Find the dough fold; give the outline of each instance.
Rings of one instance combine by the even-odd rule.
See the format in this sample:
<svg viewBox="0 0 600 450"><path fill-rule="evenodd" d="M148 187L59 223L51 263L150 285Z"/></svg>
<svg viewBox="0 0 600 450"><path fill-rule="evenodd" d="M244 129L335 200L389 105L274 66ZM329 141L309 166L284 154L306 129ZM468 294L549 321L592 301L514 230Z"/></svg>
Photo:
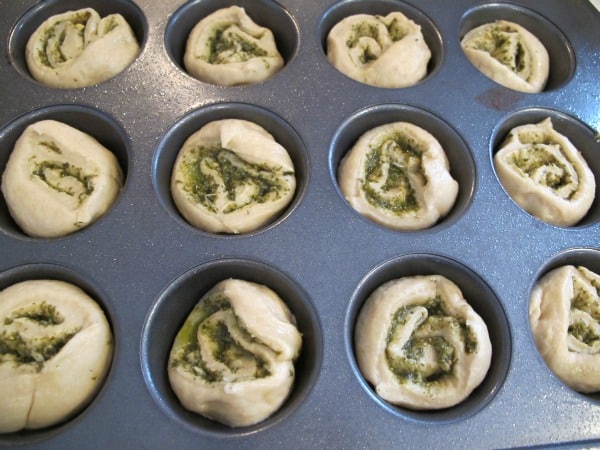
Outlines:
<svg viewBox="0 0 600 450"><path fill-rule="evenodd" d="M431 52L425 41L421 31L421 27L400 12L392 12L386 16L359 14L347 17L336 24L330 31L327 37L327 57L333 66L348 77L368 85L386 88L400 88L414 85L426 76L428 63L431 56Z"/></svg>
<svg viewBox="0 0 600 450"><path fill-rule="evenodd" d="M554 130L551 119L547 118L537 124L527 124L512 129L498 152L494 155L494 163L497 174L506 191L521 208L544 222L558 226L566 227L574 225L586 215L594 200L596 187L595 177L582 155L567 137Z"/></svg>
<svg viewBox="0 0 600 450"><path fill-rule="evenodd" d="M52 120L43 120L28 126L16 142L2 177L2 190L11 216L23 231L31 236L51 238L63 236L83 228L94 222L106 212L114 202L120 191L123 181L123 174L115 155L90 136L66 124Z"/></svg>
<svg viewBox="0 0 600 450"><path fill-rule="evenodd" d="M366 301L358 316L354 333L355 353L360 370L368 382L372 384L379 396L390 403L415 410L439 409L453 406L463 401L484 379L490 366L492 351L486 324L464 299L460 290L453 282L439 275L405 277L390 281L377 288Z"/></svg>
<svg viewBox="0 0 600 450"><path fill-rule="evenodd" d="M445 153L439 142L426 130L406 122L396 122L373 128L362 135L341 162L338 171L338 183L345 198L356 211L374 221L390 228L400 230L418 230L430 227L449 212L455 203L458 193L458 184L452 177L449 171L449 164Z"/></svg>
<svg viewBox="0 0 600 450"><path fill-rule="evenodd" d="M596 392L600 390L600 276L584 267L566 265L553 270L544 275L535 286L530 296L529 317L532 332L537 348L548 366L565 384L582 393Z"/></svg>
<svg viewBox="0 0 600 450"><path fill-rule="evenodd" d="M58 280L31 280L12 285L0 292L0 398L0 433L15 432L24 429L38 429L61 423L87 406L101 386L111 364L113 351L112 332L103 312L93 299L76 286Z"/></svg>
<svg viewBox="0 0 600 450"><path fill-rule="evenodd" d="M191 31L188 38L184 55L184 65L188 73L199 80L213 84L226 86L252 84L261 82L272 76L284 66L284 60L277 48L274 36L271 30L255 23L247 14L243 8L236 6L220 9L201 20Z"/></svg>
<svg viewBox="0 0 600 450"><path fill-rule="evenodd" d="M112 14L102 18L93 8L84 8L79 10L70 11L50 17L39 26L29 39L26 48L26 61L32 76L40 82L48 86L58 88L78 88L94 85L113 77L122 71L134 61L140 50L137 40L129 24L120 14Z"/></svg>
<svg viewBox="0 0 600 450"><path fill-rule="evenodd" d="M169 357L168 374L172 388L185 408L209 418L233 427L249 426L264 420L280 408L292 388L295 376L294 362L301 349L302 338L296 327L294 317L279 296L266 286L241 280L229 279L216 284L196 305L176 337Z"/></svg>

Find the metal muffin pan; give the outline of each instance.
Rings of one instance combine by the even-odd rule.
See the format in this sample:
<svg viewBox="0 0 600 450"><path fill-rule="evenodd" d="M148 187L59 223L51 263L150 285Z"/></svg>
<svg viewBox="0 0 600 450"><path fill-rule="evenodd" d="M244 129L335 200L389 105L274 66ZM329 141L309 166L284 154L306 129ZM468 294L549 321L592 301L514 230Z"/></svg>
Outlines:
<svg viewBox="0 0 600 450"><path fill-rule="evenodd" d="M581 264L600 272L600 195L588 214L576 227L562 228L545 224L520 209L504 191L495 174L491 158L511 127L551 115L556 128L577 144L600 181L598 132L600 127L600 13L587 1L536 0L503 2L358 0L341 2L246 0L233 1L67 0L32 1L16 0L0 4L0 36L4 51L0 67L0 171L4 168L15 140L28 124L46 117L61 120L89 133L114 151L125 173L125 187L109 212L90 227L59 239L34 239L23 235L9 216L4 199L0 198L0 289L24 279L50 277L74 282L93 296L105 310L115 337L115 351L108 379L89 407L71 420L51 429L0 435L0 446L28 448L361 448L428 447L485 448L558 445L575 447L600 443L600 396L575 393L553 375L537 352L528 324L528 295L539 276L561 264ZM305 340L293 392L279 412L254 427L231 429L181 409L166 380L166 362L172 338L195 302L216 282L232 275L267 284L284 298L295 315ZM413 411L395 407L379 399L357 369L352 340L354 319L367 295L381 283L400 276L435 272L456 281L489 328L494 351L491 369L481 386L461 405L441 411ZM271 224L254 232L236 236L214 235L193 228L178 215L168 192L169 167L181 142L205 122L226 117L248 118L262 125L287 147L296 167L299 187L290 206ZM444 146L461 191L452 212L432 228L416 232L398 232L381 227L356 213L341 196L336 179L337 164L356 138L367 128L395 120L408 120L427 128ZM49 15L86 5L105 13L120 12L128 19L142 46L139 57L122 73L99 85L72 90L46 88L30 78L23 53L28 35ZM384 89L359 84L335 70L325 58L325 41L328 30L341 18L359 12L382 14L398 9L420 24L433 54L427 77L412 88ZM279 73L257 86L215 87L195 80L183 71L182 58L186 34L203 15L232 3L244 7L259 24L272 28L286 64ZM540 37L551 55L551 72L547 90L536 95L508 90L478 73L460 50L460 36L475 25L500 18L520 22Z"/></svg>

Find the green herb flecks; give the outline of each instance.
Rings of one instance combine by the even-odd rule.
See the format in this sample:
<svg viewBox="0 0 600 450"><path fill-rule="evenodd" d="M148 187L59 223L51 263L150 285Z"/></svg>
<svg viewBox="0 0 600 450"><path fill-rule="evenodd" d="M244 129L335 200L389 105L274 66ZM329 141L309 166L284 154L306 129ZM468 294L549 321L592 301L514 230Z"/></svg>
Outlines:
<svg viewBox="0 0 600 450"><path fill-rule="evenodd" d="M35 163L32 175L37 177L53 190L67 195L77 199L80 204L84 202L94 191L94 185L93 180L96 175L87 174L79 167L73 165L68 162L50 161L45 160L40 162Z"/></svg>

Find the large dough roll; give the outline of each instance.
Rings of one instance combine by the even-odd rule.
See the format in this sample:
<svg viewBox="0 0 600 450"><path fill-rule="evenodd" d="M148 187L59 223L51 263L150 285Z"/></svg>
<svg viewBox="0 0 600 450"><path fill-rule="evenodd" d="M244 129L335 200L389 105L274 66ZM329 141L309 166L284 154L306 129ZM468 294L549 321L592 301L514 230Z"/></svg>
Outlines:
<svg viewBox="0 0 600 450"><path fill-rule="evenodd" d="M448 408L462 402L484 379L491 363L492 349L486 324L465 300L460 290L453 282L439 275L405 277L390 281L377 288L366 301L359 314L354 331L355 353L360 370L368 382L372 384L380 397L393 404L417 410Z"/></svg>
<svg viewBox="0 0 600 450"><path fill-rule="evenodd" d="M241 280L229 279L219 283L203 296L188 317L175 339L169 358L168 373L171 386L184 407L199 414L233 427L248 426L264 420L280 408L292 388L295 376L294 361L299 355L302 338L295 325L295 318L278 295L266 286Z"/></svg>

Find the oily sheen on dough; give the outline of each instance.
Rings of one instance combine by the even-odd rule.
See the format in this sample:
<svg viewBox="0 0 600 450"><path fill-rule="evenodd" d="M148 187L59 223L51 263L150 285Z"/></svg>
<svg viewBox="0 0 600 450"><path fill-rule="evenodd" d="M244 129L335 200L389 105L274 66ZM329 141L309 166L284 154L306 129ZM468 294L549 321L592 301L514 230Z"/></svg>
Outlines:
<svg viewBox="0 0 600 450"><path fill-rule="evenodd" d="M200 229L215 233L242 233L252 231L270 222L289 204L295 193L296 181L293 162L286 150L263 128L252 122L236 119L225 119L209 122L185 141L174 164L171 182L171 192L176 206L189 223Z"/></svg>
<svg viewBox="0 0 600 450"><path fill-rule="evenodd" d="M121 189L123 175L117 159L114 154L89 135L61 122L50 120L44 120L29 125L18 139L10 156L2 177L2 190L11 216L23 231L31 236L52 238L66 235L83 228L95 221L106 212L115 200Z"/></svg>
<svg viewBox="0 0 600 450"><path fill-rule="evenodd" d="M385 16L362 14L353 15L345 18L332 27L327 37L327 58L333 66L348 77L368 85L386 88L400 88L414 85L427 75L427 66L431 56L431 52L422 35L421 27L400 12L392 12Z"/></svg>
<svg viewBox="0 0 600 450"><path fill-rule="evenodd" d="M579 151L568 138L555 130L549 117L536 124L528 124L516 127L510 131L504 143L494 157L494 163L497 174L506 191L521 208L544 222L558 226L566 227L574 225L586 215L594 200L596 187L595 176Z"/></svg>
<svg viewBox="0 0 600 450"><path fill-rule="evenodd" d="M79 88L97 84L115 76L131 64L138 55L140 48L132 29L121 14L111 14L103 18L92 8L84 8L79 10L63 12L46 19L29 38L26 48L26 61L32 76L40 82L48 86L58 88Z"/></svg>
<svg viewBox="0 0 600 450"><path fill-rule="evenodd" d="M374 221L390 228L400 230L416 230L430 227L447 214L455 203L458 193L458 184L451 176L447 157L439 142L427 131L413 124L406 122L395 122L373 128L362 135L341 162L338 171L338 183L345 198L356 211Z"/></svg>
<svg viewBox="0 0 600 450"><path fill-rule="evenodd" d="M511 89L528 93L541 92L545 87L549 74L549 56L546 49L536 36L519 24L503 20L481 25L467 32L461 41L461 46L466 56L476 68L489 78L502 85Z"/></svg>
<svg viewBox="0 0 600 450"><path fill-rule="evenodd" d="M541 278L532 291L529 306L529 318L532 332L537 348L548 366L565 384L582 393L596 392L600 390L600 276L584 267L565 265L549 272Z"/></svg>
<svg viewBox="0 0 600 450"><path fill-rule="evenodd" d="M213 84L226 86L258 83L267 79L280 70L285 63L277 48L274 36L271 30L255 23L241 7L232 6L220 9L202 19L192 30L189 35L184 56L184 65L188 73L199 80Z"/></svg>
<svg viewBox="0 0 600 450"><path fill-rule="evenodd" d="M358 316L354 332L355 352L360 371L381 398L393 404L417 410L439 409L453 406L463 401L485 378L491 362L492 349L486 324L465 300L459 288L451 281L440 275L406 277L386 282L374 291L365 302Z"/></svg>
<svg viewBox="0 0 600 450"><path fill-rule="evenodd" d="M187 409L232 427L249 426L264 420L280 408L292 388L295 376L294 361L298 356L301 348L302 338L296 327L294 317L280 297L273 291L264 285L236 279L227 279L214 286L199 302L190 314L176 337L169 357L168 374L171 385L183 406Z"/></svg>
<svg viewBox="0 0 600 450"><path fill-rule="evenodd" d="M58 424L71 417L89 404L102 384L111 364L113 349L112 332L103 312L96 302L83 291L70 283L54 280L30 280L11 285L0 292L0 416L0 433L8 433L26 429L36 429Z"/></svg>

